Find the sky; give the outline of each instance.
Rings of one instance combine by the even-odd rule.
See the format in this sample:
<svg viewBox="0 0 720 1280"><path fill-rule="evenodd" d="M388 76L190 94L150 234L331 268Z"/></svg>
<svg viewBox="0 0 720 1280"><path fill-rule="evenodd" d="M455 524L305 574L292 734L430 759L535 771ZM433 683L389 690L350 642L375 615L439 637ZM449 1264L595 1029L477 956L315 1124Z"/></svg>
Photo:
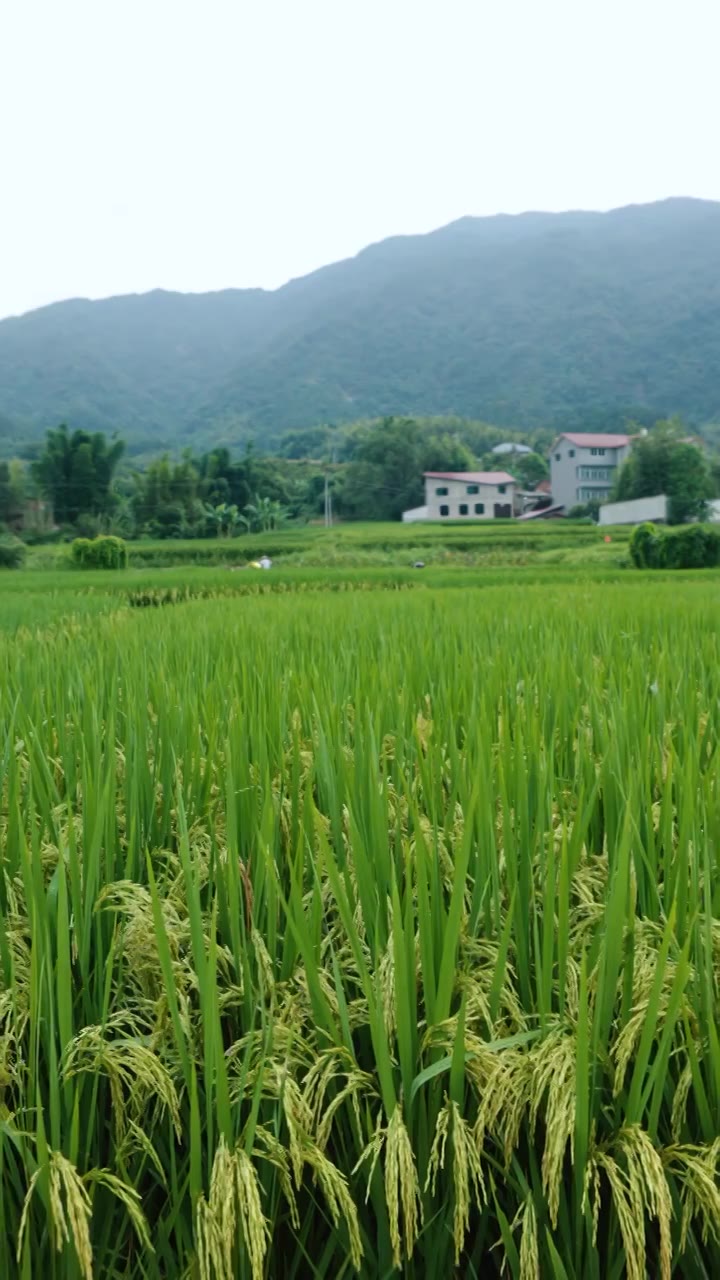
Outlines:
<svg viewBox="0 0 720 1280"><path fill-rule="evenodd" d="M429 231L461 216L528 210L602 209L678 195L719 199L717 56L720 24L717 0L455 0L0 0L0 317L70 297L99 297L162 288L192 291L254 286L271 288L390 235Z"/></svg>

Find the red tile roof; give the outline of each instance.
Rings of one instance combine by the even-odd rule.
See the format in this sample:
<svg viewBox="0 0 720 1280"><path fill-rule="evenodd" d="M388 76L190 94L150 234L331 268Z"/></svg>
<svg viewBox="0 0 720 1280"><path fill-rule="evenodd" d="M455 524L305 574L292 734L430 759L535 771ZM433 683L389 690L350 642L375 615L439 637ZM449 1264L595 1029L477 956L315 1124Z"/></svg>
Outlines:
<svg viewBox="0 0 720 1280"><path fill-rule="evenodd" d="M630 443L632 437L626 434L610 434L598 433L594 434L584 433L573 433L563 432L559 438L568 440L573 444L579 447L595 447L610 448L626 446Z"/></svg>
<svg viewBox="0 0 720 1280"><path fill-rule="evenodd" d="M508 483L516 483L514 477L508 473L503 471L495 472L427 472L423 474L426 479L432 479L467 482L473 484L481 484L494 485Z"/></svg>

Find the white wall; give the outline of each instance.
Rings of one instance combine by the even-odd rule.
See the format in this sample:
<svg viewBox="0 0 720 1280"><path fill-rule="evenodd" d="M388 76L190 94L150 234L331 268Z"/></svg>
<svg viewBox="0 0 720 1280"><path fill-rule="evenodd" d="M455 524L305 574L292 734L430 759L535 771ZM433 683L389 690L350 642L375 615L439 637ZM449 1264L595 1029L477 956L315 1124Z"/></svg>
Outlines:
<svg viewBox="0 0 720 1280"><path fill-rule="evenodd" d="M599 524L605 526L621 524L637 524L647 521L666 521L668 504L667 497L663 495L659 495L630 501L604 504L599 508Z"/></svg>
<svg viewBox="0 0 720 1280"><path fill-rule="evenodd" d="M402 521L410 523L413 522L423 521L428 519L428 509L426 505L412 509L408 509L402 513Z"/></svg>

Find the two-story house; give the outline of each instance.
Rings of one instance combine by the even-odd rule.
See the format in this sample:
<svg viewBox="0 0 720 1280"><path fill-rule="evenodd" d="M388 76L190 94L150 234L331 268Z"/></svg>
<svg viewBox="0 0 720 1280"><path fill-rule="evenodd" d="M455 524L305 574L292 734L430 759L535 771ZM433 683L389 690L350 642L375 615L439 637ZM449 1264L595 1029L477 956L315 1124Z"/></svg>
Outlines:
<svg viewBox="0 0 720 1280"><path fill-rule="evenodd" d="M623 434L601 434L563 433L554 441L550 458L552 495L553 503L562 505L566 512L574 506L594 500L604 502L609 499L618 468L629 456L631 445L631 437Z"/></svg>
<svg viewBox="0 0 720 1280"><path fill-rule="evenodd" d="M427 519L431 521L445 519L474 519L511 518L514 514L516 482L513 476L503 471L491 472L432 472L424 473Z"/></svg>

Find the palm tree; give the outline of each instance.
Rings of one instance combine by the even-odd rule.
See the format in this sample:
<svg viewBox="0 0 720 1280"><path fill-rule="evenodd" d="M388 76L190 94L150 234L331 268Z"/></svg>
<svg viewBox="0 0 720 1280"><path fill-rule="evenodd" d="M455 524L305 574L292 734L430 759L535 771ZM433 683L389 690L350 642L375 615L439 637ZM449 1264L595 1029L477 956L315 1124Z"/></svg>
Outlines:
<svg viewBox="0 0 720 1280"><path fill-rule="evenodd" d="M205 514L207 519L215 528L220 536L230 537L242 520L236 504L221 503L214 506L207 504L205 508Z"/></svg>
<svg viewBox="0 0 720 1280"><path fill-rule="evenodd" d="M256 495L254 501L246 505L244 509L244 519L250 532L265 532L279 527L287 517L287 510L279 501L264 497L260 497Z"/></svg>
<svg viewBox="0 0 720 1280"><path fill-rule="evenodd" d="M277 500L273 500L271 503L270 513L271 523L270 527L274 529L278 528L287 520L289 512L287 508Z"/></svg>

